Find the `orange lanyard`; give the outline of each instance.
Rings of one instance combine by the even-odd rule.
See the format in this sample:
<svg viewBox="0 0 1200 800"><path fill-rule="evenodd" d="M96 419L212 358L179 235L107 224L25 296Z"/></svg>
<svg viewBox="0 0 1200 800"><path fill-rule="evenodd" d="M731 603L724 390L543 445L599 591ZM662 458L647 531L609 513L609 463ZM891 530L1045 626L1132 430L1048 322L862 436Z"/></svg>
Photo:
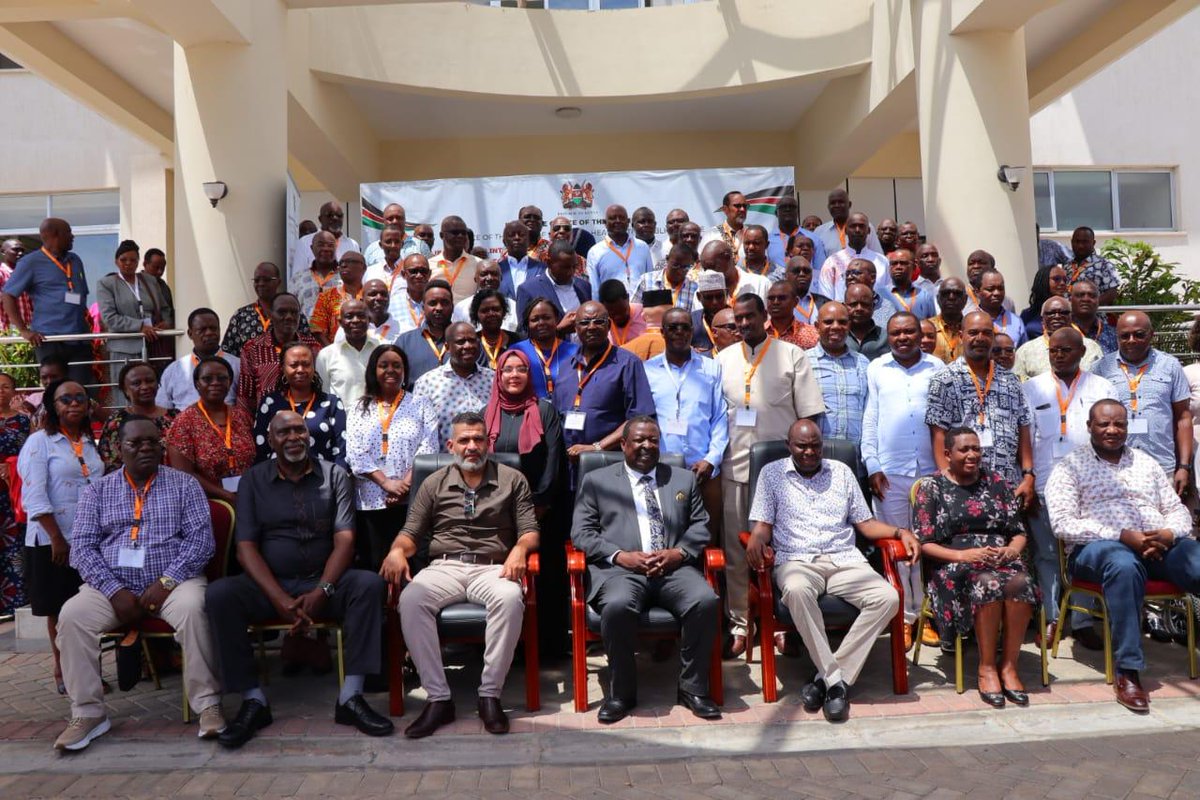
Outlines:
<svg viewBox="0 0 1200 800"><path fill-rule="evenodd" d="M751 382L759 367L771 343L771 338L764 340L762 349L758 355L754 360L752 365L748 364L745 374L745 382L744 401L746 410L750 408L751 394ZM750 351L748 346L743 342L742 344L745 361L750 362Z"/></svg>
<svg viewBox="0 0 1200 800"><path fill-rule="evenodd" d="M808 310L803 309L803 300L798 302L794 310L794 315L798 321L802 315L805 322L811 323L811 318L812 314L815 309L815 299L810 294L808 297Z"/></svg>
<svg viewBox="0 0 1200 800"><path fill-rule="evenodd" d="M845 225L838 226L836 222L834 222L835 229L837 233L841 247L844 249L846 246L846 242Z"/></svg>
<svg viewBox="0 0 1200 800"><path fill-rule="evenodd" d="M624 346L628 337L628 331L632 321L631 319L623 328L617 326L615 322L610 323L611 327L612 335L618 345Z"/></svg>
<svg viewBox="0 0 1200 800"><path fill-rule="evenodd" d="M362 300L364 291L361 285L359 290L352 295L345 290L344 284L340 291L341 302L344 302L347 298L352 297L353 299Z"/></svg>
<svg viewBox="0 0 1200 800"><path fill-rule="evenodd" d="M386 261L383 269L387 276L385 283L386 283L389 293L391 294L396 276L400 273L401 269L400 265L395 265L389 270Z"/></svg>
<svg viewBox="0 0 1200 800"><path fill-rule="evenodd" d="M773 325L769 325L767 330L769 335L773 338L783 338L787 335L790 335L794 327L794 322L789 322L789 326L786 330L781 332Z"/></svg>
<svg viewBox="0 0 1200 800"><path fill-rule="evenodd" d="M236 469L236 461L232 443L232 409L226 406L226 417L224 435L224 444L227 455L228 468L231 473ZM222 432L202 404L197 401L196 406L214 431L220 436Z"/></svg>
<svg viewBox="0 0 1200 800"><path fill-rule="evenodd" d="M754 272L762 276L766 276L770 270L772 265L769 259L764 261L764 267L760 270L754 270L747 261L746 265L747 271Z"/></svg>
<svg viewBox="0 0 1200 800"><path fill-rule="evenodd" d="M451 276L448 263L444 257L441 260L441 268L446 276L449 283L453 287L455 282L458 278L466 264L467 258L465 253L453 262L457 266Z"/></svg>
<svg viewBox="0 0 1200 800"><path fill-rule="evenodd" d="M1117 364L1125 374L1131 397L1131 410L1135 415L1138 410L1138 394L1140 383L1145 372L1146 372L1150 364L1144 364L1138 369L1135 377L1131 378L1129 374L1129 370L1126 364L1118 359Z"/></svg>
<svg viewBox="0 0 1200 800"><path fill-rule="evenodd" d="M301 416L306 419L309 412L310 412L315 400L316 394L314 391L308 401ZM291 392L289 390L286 396L292 411L298 413L298 408L297 403L293 400Z"/></svg>
<svg viewBox="0 0 1200 800"><path fill-rule="evenodd" d="M681 280L678 288L673 287L666 275L666 270L664 270L663 279L664 286L672 292L672 305L678 306L679 302L679 298L683 288L687 280L686 274L682 280Z"/></svg>
<svg viewBox="0 0 1200 800"><path fill-rule="evenodd" d="M128 472L124 472L125 478L134 495L134 517L130 535L131 544L136 547L143 517L144 505L150 490L158 474L152 475L139 492Z"/></svg>
<svg viewBox="0 0 1200 800"><path fill-rule="evenodd" d="M69 260L65 266L56 258L43 246L40 251L53 262L56 266L66 277L67 285L69 291L74 291L73 282L73 268Z"/></svg>
<svg viewBox="0 0 1200 800"><path fill-rule="evenodd" d="M937 328L939 333L945 340L948 348L951 354L955 353L958 349L961 339L961 333L956 337L952 335L943 320L943 325ZM937 327L936 322L934 327Z"/></svg>
<svg viewBox="0 0 1200 800"><path fill-rule="evenodd" d="M84 444L82 434L78 440L71 438L64 433L76 457L81 469L82 476L86 481L90 483L90 471L86 463L83 452L84 450Z"/></svg>
<svg viewBox="0 0 1200 800"><path fill-rule="evenodd" d="M263 313L260 309L260 304L257 302L252 305L258 317L264 333L270 329L271 322L268 316Z"/></svg>
<svg viewBox="0 0 1200 800"><path fill-rule="evenodd" d="M323 280L315 270L310 270L314 279L318 286L320 291L324 291L325 285L331 281L337 276L337 271L330 272Z"/></svg>
<svg viewBox="0 0 1200 800"><path fill-rule="evenodd" d="M1084 261L1078 264L1072 264L1072 275L1070 281L1072 285L1079 279L1081 274L1088 264L1086 258Z"/></svg>
<svg viewBox="0 0 1200 800"><path fill-rule="evenodd" d="M191 356L191 361L193 368L199 365L200 359L193 353ZM226 357L222 350L218 349L213 357Z"/></svg>
<svg viewBox="0 0 1200 800"><path fill-rule="evenodd" d="M973 381L979 402L979 409L978 420L981 427L986 426L986 419L985 410L986 398L989 392L994 378L995 366L993 362L989 362L988 373L985 384L981 386L979 381L974 372L968 365L967 369L968 373Z"/></svg>
<svg viewBox="0 0 1200 800"><path fill-rule="evenodd" d="M578 383L577 390L574 402L574 408L579 409L581 405L582 393L585 386L590 380L596 371L607 359L613 349L614 345L610 343L603 354L587 372L585 376L582 366L577 366L577 379Z"/></svg>
<svg viewBox="0 0 1200 800"><path fill-rule="evenodd" d="M715 338L712 331L710 324L702 316L701 320L704 327L705 331L714 350L716 349L716 345Z"/></svg>
<svg viewBox="0 0 1200 800"><path fill-rule="evenodd" d="M737 280L733 288L729 293L727 303L730 308L734 307L737 296L737 291L740 285L740 272L737 273Z"/></svg>
<svg viewBox="0 0 1200 800"><path fill-rule="evenodd" d="M381 427L381 450L384 457L388 456L389 446L389 431L392 420L397 409L404 397L405 392L401 389L396 398L391 405L389 409L385 415L384 408L384 403L381 401L377 402L377 411Z"/></svg>
<svg viewBox="0 0 1200 800"><path fill-rule="evenodd" d="M553 396L554 382L552 371L552 365L557 351L562 341L556 338L550 352L548 357L544 356L540 348L533 342L533 348L542 365L545 379L547 386L547 392L549 396Z"/></svg>
<svg viewBox="0 0 1200 800"><path fill-rule="evenodd" d="M406 306L411 320L416 328L420 327L424 320L423 308L418 308L419 304L414 304L412 298L406 294Z"/></svg>
<svg viewBox="0 0 1200 800"><path fill-rule="evenodd" d="M995 333L1007 333L1008 318L1008 314L1007 310L1002 309L1000 315L993 319L993 328Z"/></svg>
<svg viewBox="0 0 1200 800"><path fill-rule="evenodd" d="M501 331L494 349L489 347L486 337L481 335L480 341L492 369L496 369L497 360L500 353L501 353L505 343L505 333Z"/></svg>
<svg viewBox="0 0 1200 800"><path fill-rule="evenodd" d="M977 297L972 287L968 284L966 289L970 302L978 307L978 302Z"/></svg>
<svg viewBox="0 0 1200 800"><path fill-rule="evenodd" d="M893 295L900 303L906 312L911 313L919 292L916 289L910 288L910 293L908 297L908 302L905 302L905 298L900 295L895 289L890 290Z"/></svg>
<svg viewBox="0 0 1200 800"><path fill-rule="evenodd" d="M440 365L446 350L446 346L444 343L440 351L434 341L427 331L423 331L422 335L426 342L437 358Z"/></svg>
<svg viewBox="0 0 1200 800"><path fill-rule="evenodd" d="M631 271L629 266L629 262L634 246L634 237L629 237L624 253L616 247L615 247L611 239L606 237L606 241L608 248L620 258L624 262L626 277L626 284L631 280Z"/></svg>
<svg viewBox="0 0 1200 800"><path fill-rule="evenodd" d="M1060 439L1066 438L1067 432L1067 412L1074 395L1082 374L1082 370L1078 370L1070 385L1069 392L1064 400L1062 393L1059 380L1055 376L1055 385L1058 405L1060 410Z"/></svg>

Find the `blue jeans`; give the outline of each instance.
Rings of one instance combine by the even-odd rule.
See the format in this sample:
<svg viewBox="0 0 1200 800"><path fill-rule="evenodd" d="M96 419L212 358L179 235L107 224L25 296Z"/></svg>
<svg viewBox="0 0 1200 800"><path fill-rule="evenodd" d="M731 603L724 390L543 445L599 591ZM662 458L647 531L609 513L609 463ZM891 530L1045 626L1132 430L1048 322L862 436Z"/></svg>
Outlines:
<svg viewBox="0 0 1200 800"><path fill-rule="evenodd" d="M1119 541L1109 540L1092 542L1072 552L1067 568L1072 576L1101 584L1107 606L1114 651L1114 662L1117 669L1144 670L1145 661L1142 649L1141 614L1147 579L1169 580L1188 593L1200 592L1200 543L1189 537L1177 540L1160 560L1145 560Z"/></svg>

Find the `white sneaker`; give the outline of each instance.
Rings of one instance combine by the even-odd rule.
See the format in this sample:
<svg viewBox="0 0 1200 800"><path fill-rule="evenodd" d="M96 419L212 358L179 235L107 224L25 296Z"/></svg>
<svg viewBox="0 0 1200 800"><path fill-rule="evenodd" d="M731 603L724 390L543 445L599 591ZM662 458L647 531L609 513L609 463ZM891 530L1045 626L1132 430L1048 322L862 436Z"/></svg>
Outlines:
<svg viewBox="0 0 1200 800"><path fill-rule="evenodd" d="M225 730L226 724L220 704L216 703L202 710L199 715L199 724L198 737L202 739L209 739L215 737Z"/></svg>
<svg viewBox="0 0 1200 800"><path fill-rule="evenodd" d="M78 751L84 749L96 738L108 732L111 727L108 717L78 717L71 719L67 727L56 740L54 746L56 750Z"/></svg>

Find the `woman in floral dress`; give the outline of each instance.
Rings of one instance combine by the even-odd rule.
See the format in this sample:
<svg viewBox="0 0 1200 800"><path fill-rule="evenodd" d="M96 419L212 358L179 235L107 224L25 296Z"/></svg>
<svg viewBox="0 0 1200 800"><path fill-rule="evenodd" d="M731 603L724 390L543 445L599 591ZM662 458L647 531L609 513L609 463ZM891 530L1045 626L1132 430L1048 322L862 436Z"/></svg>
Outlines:
<svg viewBox="0 0 1200 800"><path fill-rule="evenodd" d="M9 494L7 466L0 466L0 527L0 617L14 614L16 609L25 604L22 558L23 536L16 521ZM30 433L31 425L30 416L11 409L16 392L16 383L13 377L6 373L0 373L0 460L17 456Z"/></svg>
<svg viewBox="0 0 1200 800"><path fill-rule="evenodd" d="M1007 700L1023 706L1029 703L1017 670L1018 656L1031 615L1040 598L1022 558L1026 537L1013 491L998 473L981 471L982 448L975 430L955 427L946 433L947 468L943 474L921 480L915 493L915 532L922 543L922 553L940 563L926 587L942 642L953 642L956 635L975 631L979 652L978 691L984 702L1000 709ZM1004 634L998 671L996 661L997 642L1002 620Z"/></svg>

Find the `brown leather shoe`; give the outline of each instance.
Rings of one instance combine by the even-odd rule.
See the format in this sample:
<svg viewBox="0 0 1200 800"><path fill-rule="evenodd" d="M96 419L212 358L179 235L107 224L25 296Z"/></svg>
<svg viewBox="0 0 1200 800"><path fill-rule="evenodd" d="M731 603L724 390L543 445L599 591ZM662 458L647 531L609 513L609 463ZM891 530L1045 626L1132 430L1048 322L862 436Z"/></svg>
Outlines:
<svg viewBox="0 0 1200 800"><path fill-rule="evenodd" d="M477 706L478 714L487 732L493 734L506 734L509 730L509 721L498 698L479 696Z"/></svg>
<svg viewBox="0 0 1200 800"><path fill-rule="evenodd" d="M744 635L732 635L723 655L724 659L736 659L745 654L747 646L747 637Z"/></svg>
<svg viewBox="0 0 1200 800"><path fill-rule="evenodd" d="M781 655L787 655L788 653L787 633L783 631L777 631L774 635L773 640L776 651Z"/></svg>
<svg viewBox="0 0 1200 800"><path fill-rule="evenodd" d="M903 627L903 643L905 652L910 651L913 645L914 625L906 623Z"/></svg>
<svg viewBox="0 0 1200 800"><path fill-rule="evenodd" d="M1137 713L1147 713L1149 708L1149 699L1147 694L1137 678L1118 674L1114 682L1114 691L1117 702L1126 708Z"/></svg>

